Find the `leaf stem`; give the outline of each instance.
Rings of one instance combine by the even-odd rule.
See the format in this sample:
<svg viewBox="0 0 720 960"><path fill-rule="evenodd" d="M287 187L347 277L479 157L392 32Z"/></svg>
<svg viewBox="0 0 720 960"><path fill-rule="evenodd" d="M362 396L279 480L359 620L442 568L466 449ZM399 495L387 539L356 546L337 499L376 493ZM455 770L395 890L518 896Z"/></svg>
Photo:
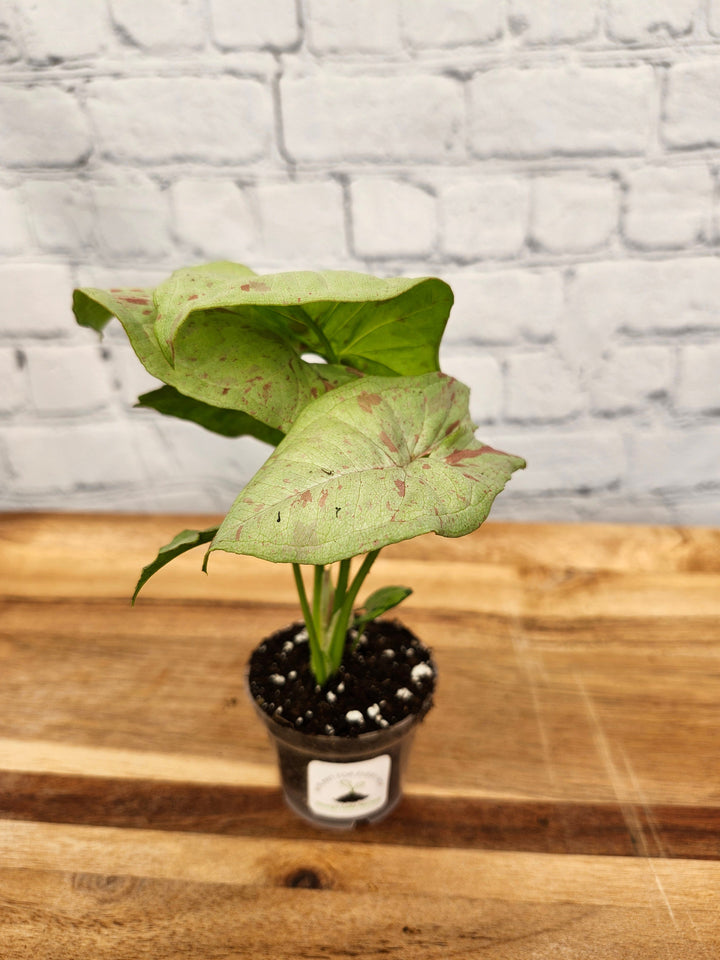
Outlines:
<svg viewBox="0 0 720 960"><path fill-rule="evenodd" d="M327 674L318 636L303 581L300 564L292 563L295 582L303 616L308 634L310 653L311 669L319 684L324 683L327 678Z"/></svg>
<svg viewBox="0 0 720 960"><path fill-rule="evenodd" d="M334 601L333 613L340 609L346 594L348 581L351 565L351 558L347 558L340 561Z"/></svg>
<svg viewBox="0 0 720 960"><path fill-rule="evenodd" d="M381 550L377 549L366 555L360 568L353 579L349 589L347 590L338 614L335 620L334 628L329 647L329 658L332 670L336 670L340 665L350 618L352 614L353 606L360 588Z"/></svg>
<svg viewBox="0 0 720 960"><path fill-rule="evenodd" d="M316 323L313 319L308 316L303 320L308 327L315 335L318 341L318 344L328 363L335 364L339 362L338 357L334 350L332 345L320 325Z"/></svg>

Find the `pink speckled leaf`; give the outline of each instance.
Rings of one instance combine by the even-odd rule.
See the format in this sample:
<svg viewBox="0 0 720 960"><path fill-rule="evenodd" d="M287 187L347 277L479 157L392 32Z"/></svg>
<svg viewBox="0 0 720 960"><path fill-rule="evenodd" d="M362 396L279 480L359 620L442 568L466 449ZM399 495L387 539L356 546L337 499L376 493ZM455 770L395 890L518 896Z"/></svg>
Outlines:
<svg viewBox="0 0 720 960"><path fill-rule="evenodd" d="M240 411L273 429L285 434L305 405L324 393L359 377L359 372L384 375L417 374L437 369L439 344L453 298L449 286L437 279L377 278L358 273L334 271L323 273L299 272L259 276L243 265L222 262L178 270L155 289L100 290L92 288L75 291L73 306L79 323L101 331L111 316L118 317L143 365L150 373L185 396L213 407ZM309 362L306 354L319 354L327 363Z"/></svg>
<svg viewBox="0 0 720 960"><path fill-rule="evenodd" d="M236 500L210 547L282 562L326 564L429 532L456 538L470 532L484 521L494 500L514 471L524 466L523 459L496 450L475 440L468 408L468 387L440 373L400 378L370 377L340 387L305 408L284 440Z"/></svg>

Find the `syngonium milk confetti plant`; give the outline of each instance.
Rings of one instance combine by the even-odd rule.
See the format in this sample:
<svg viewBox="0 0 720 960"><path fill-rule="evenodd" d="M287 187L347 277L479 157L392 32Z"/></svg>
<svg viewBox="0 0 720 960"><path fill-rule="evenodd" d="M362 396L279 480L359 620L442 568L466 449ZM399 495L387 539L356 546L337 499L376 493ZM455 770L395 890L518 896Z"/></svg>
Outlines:
<svg viewBox="0 0 720 960"><path fill-rule="evenodd" d="M407 587L383 587L358 604L359 591L382 546L427 533L457 538L476 529L486 518L495 497L523 460L476 441L468 409L469 388L439 371L439 346L453 300L451 288L439 278L378 278L354 272L300 272L260 275L239 264L220 262L176 271L155 289L76 290L73 307L79 324L101 331L113 315L121 322L141 363L165 385L139 399L140 406L192 421L230 438L248 434L277 448L241 492L218 528L182 531L142 572L134 596L151 576L173 558L200 544L209 544L205 559L216 549L291 564L307 633L311 679L321 693L363 637L363 630L411 593ZM309 596L300 567L313 566ZM288 724L280 705L271 704L276 720ZM362 557L355 572L351 562Z"/></svg>

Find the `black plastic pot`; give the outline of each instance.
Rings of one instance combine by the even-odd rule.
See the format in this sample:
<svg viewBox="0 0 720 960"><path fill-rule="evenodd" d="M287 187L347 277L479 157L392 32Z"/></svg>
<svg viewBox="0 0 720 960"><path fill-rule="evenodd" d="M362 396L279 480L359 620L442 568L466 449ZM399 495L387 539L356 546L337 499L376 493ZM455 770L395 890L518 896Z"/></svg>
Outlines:
<svg viewBox="0 0 720 960"><path fill-rule="evenodd" d="M317 826L338 829L349 829L359 823L379 821L391 812L402 797L402 780L419 717L411 716L383 730L365 733L352 738L312 735L278 724L254 703L257 712L265 725L276 748L283 791L287 804L299 815Z"/></svg>

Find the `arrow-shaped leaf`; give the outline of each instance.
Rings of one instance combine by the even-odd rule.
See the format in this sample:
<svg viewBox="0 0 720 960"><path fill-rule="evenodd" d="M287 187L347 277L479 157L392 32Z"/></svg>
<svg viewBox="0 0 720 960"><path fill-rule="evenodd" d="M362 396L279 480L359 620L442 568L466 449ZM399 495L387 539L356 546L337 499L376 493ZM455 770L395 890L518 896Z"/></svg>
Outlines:
<svg viewBox="0 0 720 960"><path fill-rule="evenodd" d="M131 602L134 604L139 592L145 584L153 575L178 556L202 544L210 542L219 528L213 527L201 531L186 529L177 534L170 543L160 548L156 559L142 569L140 577L136 585Z"/></svg>
<svg viewBox="0 0 720 960"><path fill-rule="evenodd" d="M237 498L209 549L254 555L273 561L326 564L429 532L455 537L469 533L484 521L495 498L515 470L525 465L523 460L476 441L468 408L469 389L454 379L437 373L401 378L369 377L328 393L304 409L282 443Z"/></svg>
<svg viewBox="0 0 720 960"><path fill-rule="evenodd" d="M211 431L227 437L250 435L275 447L282 439L284 434L254 419L244 412L216 407L185 396L173 387L165 385L139 397L136 406L153 409L165 415L192 421Z"/></svg>
<svg viewBox="0 0 720 960"><path fill-rule="evenodd" d="M237 410L285 434L303 407L322 394L356 378L359 372L386 375L412 375L437 370L439 344L452 302L450 287L436 278L377 278L353 272L301 272L258 276L242 264L216 263L177 271L155 290L135 288L106 291L90 288L75 291L73 306L79 324L101 330L111 316L118 316L142 364L154 376L186 396L215 407ZM328 363L309 363L302 354L317 353Z"/></svg>
<svg viewBox="0 0 720 960"><path fill-rule="evenodd" d="M353 626L357 629L362 629L366 624L382 615L399 604L413 592L411 588L399 586L386 586L375 591L368 597L363 605L363 612L356 615L353 621Z"/></svg>

